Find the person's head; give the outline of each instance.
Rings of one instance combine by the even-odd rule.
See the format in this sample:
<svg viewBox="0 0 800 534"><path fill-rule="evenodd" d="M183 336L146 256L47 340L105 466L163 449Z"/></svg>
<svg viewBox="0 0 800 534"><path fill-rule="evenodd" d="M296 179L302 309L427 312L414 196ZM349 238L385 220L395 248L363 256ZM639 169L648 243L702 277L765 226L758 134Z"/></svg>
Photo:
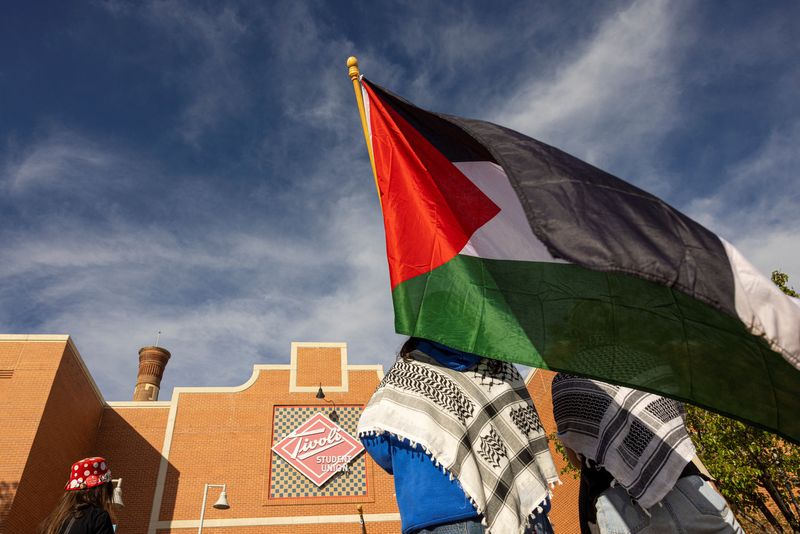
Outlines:
<svg viewBox="0 0 800 534"><path fill-rule="evenodd" d="M87 507L91 506L103 509L114 519L113 500L113 486L110 469L105 459L101 457L92 457L80 460L72 464L69 479L65 486L65 491L56 507L40 528L41 534L57 534L64 523L72 517L79 517Z"/></svg>
<svg viewBox="0 0 800 534"><path fill-rule="evenodd" d="M406 360L409 358L409 354L414 351L417 347L421 339L416 337L409 337L404 343L400 349L398 354L398 358L403 358L401 359Z"/></svg>

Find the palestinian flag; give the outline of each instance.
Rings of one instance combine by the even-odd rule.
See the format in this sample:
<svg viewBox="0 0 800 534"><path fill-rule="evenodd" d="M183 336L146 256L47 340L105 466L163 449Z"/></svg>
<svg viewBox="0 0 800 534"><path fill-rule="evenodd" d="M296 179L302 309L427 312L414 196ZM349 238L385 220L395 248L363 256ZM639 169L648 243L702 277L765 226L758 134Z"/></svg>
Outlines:
<svg viewBox="0 0 800 534"><path fill-rule="evenodd" d="M426 112L362 78L367 119L385 225L388 258L397 332L441 342L457 349L530 366L568 372L681 399L768 429L800 443L800 306L754 269L730 244L654 196L553 147L492 123Z"/></svg>

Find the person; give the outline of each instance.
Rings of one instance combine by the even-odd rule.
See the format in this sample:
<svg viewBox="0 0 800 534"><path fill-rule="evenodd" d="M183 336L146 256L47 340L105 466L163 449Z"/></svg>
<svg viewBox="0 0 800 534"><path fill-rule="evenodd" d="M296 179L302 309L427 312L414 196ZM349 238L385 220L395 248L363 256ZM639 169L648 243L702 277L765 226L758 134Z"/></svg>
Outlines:
<svg viewBox="0 0 800 534"><path fill-rule="evenodd" d="M553 411L559 437L572 464L581 470L579 513L582 533L646 534L653 533L743 533L742 529L724 499L713 487L695 463L696 452L685 426L683 403L634 389L561 373L554 377L552 384Z"/></svg>
<svg viewBox="0 0 800 534"><path fill-rule="evenodd" d="M550 490L559 479L539 417L520 374L512 364L468 354L431 341L412 337L404 345L396 361L379 385L359 419L358 434L368 453L379 466L393 476L403 533L525 533L546 534L553 532L546 513L550 510Z"/></svg>
<svg viewBox="0 0 800 534"><path fill-rule="evenodd" d="M65 492L56 507L40 527L40 534L114 534L113 486L110 469L105 459L100 457L83 458L72 465L69 478L65 488Z"/></svg>

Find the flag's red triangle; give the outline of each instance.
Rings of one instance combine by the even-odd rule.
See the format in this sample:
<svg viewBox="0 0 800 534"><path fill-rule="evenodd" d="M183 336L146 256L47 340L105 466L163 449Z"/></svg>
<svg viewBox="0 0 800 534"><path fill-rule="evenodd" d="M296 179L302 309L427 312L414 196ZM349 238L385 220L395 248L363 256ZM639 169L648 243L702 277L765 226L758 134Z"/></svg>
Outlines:
<svg viewBox="0 0 800 534"><path fill-rule="evenodd" d="M379 98L371 88L365 84L369 96L371 137L384 218L391 285L393 289L404 281L437 268L457 255L475 231L499 213L500 208L493 202L440 152L390 106Z"/></svg>

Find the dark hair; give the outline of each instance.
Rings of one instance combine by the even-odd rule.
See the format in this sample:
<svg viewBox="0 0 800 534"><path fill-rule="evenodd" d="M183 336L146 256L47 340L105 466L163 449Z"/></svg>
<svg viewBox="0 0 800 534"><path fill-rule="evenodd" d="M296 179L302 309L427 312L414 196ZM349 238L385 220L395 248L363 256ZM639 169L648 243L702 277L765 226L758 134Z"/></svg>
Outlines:
<svg viewBox="0 0 800 534"><path fill-rule="evenodd" d="M78 518L82 517L86 510L90 506L105 510L110 516L114 523L115 517L113 506L113 482L108 482L99 486L80 490L65 491L58 504L48 517L41 524L39 528L39 534L58 534L66 522L73 517Z"/></svg>
<svg viewBox="0 0 800 534"><path fill-rule="evenodd" d="M405 362L412 358L408 355L416 349L421 339L416 337L409 337L404 343L400 349L398 353L398 358L402 358Z"/></svg>

